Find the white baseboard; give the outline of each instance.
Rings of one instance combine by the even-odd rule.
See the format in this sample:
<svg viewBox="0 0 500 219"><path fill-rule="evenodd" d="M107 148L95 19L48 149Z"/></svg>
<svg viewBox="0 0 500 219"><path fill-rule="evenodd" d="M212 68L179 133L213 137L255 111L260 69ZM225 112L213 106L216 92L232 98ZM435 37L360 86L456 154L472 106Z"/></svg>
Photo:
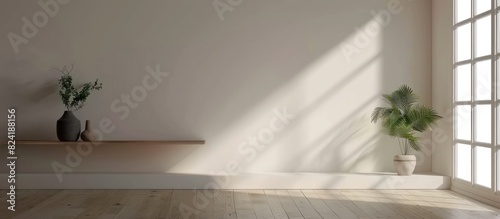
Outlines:
<svg viewBox="0 0 500 219"><path fill-rule="evenodd" d="M432 173L416 174L409 176L399 176L392 173L261 173L243 174L232 176L216 176L189 174L179 174L167 173L163 174L151 173L80 173L64 174L61 183L54 173L18 173L16 177L16 189L23 189L191 189L195 188L200 189L206 188L211 189L450 189L450 177L438 175ZM1 189L7 189L7 183L1 183ZM6 180L7 174L0 174L2 178Z"/></svg>

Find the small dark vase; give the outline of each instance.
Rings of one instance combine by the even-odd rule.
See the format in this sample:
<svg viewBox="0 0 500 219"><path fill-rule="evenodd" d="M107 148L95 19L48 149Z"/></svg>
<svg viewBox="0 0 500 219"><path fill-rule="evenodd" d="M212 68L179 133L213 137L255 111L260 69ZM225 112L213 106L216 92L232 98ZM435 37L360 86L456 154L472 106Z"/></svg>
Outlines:
<svg viewBox="0 0 500 219"><path fill-rule="evenodd" d="M65 111L61 118L57 121L57 136L60 141L78 141L78 140L80 136L81 128L81 124L79 119L74 115L72 111Z"/></svg>
<svg viewBox="0 0 500 219"><path fill-rule="evenodd" d="M85 130L81 133L81 137L82 141L90 142L94 142L97 141L97 135L92 129L91 122L90 120L86 120Z"/></svg>

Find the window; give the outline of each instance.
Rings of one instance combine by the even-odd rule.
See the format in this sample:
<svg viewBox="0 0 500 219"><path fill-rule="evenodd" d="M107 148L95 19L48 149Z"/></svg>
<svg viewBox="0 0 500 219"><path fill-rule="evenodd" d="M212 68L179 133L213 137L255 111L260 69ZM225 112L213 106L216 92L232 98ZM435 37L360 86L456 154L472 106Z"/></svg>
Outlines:
<svg viewBox="0 0 500 219"><path fill-rule="evenodd" d="M496 137L493 133L500 133L496 129L495 119L498 106L498 101L495 96L499 92L495 85L496 72L500 49L496 49L495 45L499 45L495 41L499 35L495 27L500 9L497 5L497 1L500 6L500 0L454 0L454 70L453 74L454 82L454 182L470 186L474 189L480 189L494 193L497 189L497 182L495 170L500 169L495 167L498 147L495 141Z"/></svg>

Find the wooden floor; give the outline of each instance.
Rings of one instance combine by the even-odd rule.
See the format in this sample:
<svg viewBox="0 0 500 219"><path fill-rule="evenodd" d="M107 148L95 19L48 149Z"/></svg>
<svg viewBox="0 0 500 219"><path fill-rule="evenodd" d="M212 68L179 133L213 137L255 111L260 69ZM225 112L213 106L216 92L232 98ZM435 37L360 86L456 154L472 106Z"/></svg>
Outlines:
<svg viewBox="0 0 500 219"><path fill-rule="evenodd" d="M1 200L0 218L212 218L216 219L229 218L381 218L500 218L500 209L489 206L447 190L21 190L17 191L16 212L7 211L6 203L6 190L1 190Z"/></svg>

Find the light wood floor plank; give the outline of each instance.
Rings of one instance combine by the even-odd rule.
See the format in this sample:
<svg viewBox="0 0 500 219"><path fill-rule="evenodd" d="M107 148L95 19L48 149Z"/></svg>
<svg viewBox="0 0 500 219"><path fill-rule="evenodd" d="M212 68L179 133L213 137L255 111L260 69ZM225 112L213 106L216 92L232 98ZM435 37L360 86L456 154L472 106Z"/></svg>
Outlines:
<svg viewBox="0 0 500 219"><path fill-rule="evenodd" d="M214 218L218 218L222 219L225 218L226 197L225 191L223 190L215 190L213 191L214 199Z"/></svg>
<svg viewBox="0 0 500 219"><path fill-rule="evenodd" d="M49 206L55 202L57 203L67 195L68 195L69 191L67 190L60 190L59 192L47 199L42 201L36 205L32 208L28 209L28 210L21 213L15 217L13 218L28 218L33 217L34 214L39 211L42 211Z"/></svg>
<svg viewBox="0 0 500 219"><path fill-rule="evenodd" d="M267 201L266 195L265 194L263 190L250 190L249 193L250 199L255 212L258 219L273 219L274 217Z"/></svg>
<svg viewBox="0 0 500 219"><path fill-rule="evenodd" d="M395 211L384 204L383 201L389 201L379 194L374 192L375 191L367 190L358 190L360 191L355 191L354 190L353 195L357 196L361 201L366 203L369 206L374 209L386 218L392 218L403 219L405 218L401 215L400 215Z"/></svg>
<svg viewBox="0 0 500 219"><path fill-rule="evenodd" d="M377 201L381 202L386 206L393 210L395 212L407 219L420 219L425 218L412 211L399 203L400 198L394 194L392 193L388 193L385 191L378 191L376 192L380 195L376 197Z"/></svg>
<svg viewBox="0 0 500 219"><path fill-rule="evenodd" d="M234 191L230 190L224 190L223 193L225 196L226 203L225 206L225 213L224 218L227 219L236 219L236 211L234 197Z"/></svg>
<svg viewBox="0 0 500 219"><path fill-rule="evenodd" d="M287 190L277 190L275 191L288 217L292 219L293 218L297 219L304 218L302 214L293 200Z"/></svg>
<svg viewBox="0 0 500 219"><path fill-rule="evenodd" d="M371 218L385 218L388 216L377 211L376 207L371 203L363 200L363 198L356 195L356 191L351 190L347 191L345 190L341 190L340 193L358 207L367 215Z"/></svg>
<svg viewBox="0 0 500 219"><path fill-rule="evenodd" d="M407 191L406 190L402 190L401 192L400 190L401 195L406 199L402 201L404 204L414 206L418 206L418 208L423 209L423 211L419 211L420 213L418 214L422 214L429 213L433 216L427 216L424 218L453 218L455 217L451 214L441 209L432 207L432 204L422 200L418 197L413 195ZM413 209L417 210L417 207Z"/></svg>
<svg viewBox="0 0 500 219"><path fill-rule="evenodd" d="M470 198L458 193L450 191L451 190L443 190L445 191L440 191L441 193L445 193L451 197L453 197L459 200L462 205L460 208L463 209L467 209L463 211L465 211L470 214L473 215L484 215L481 217L486 218L499 218L500 214L500 209L494 207L478 201ZM494 215L492 216L489 215Z"/></svg>
<svg viewBox="0 0 500 219"><path fill-rule="evenodd" d="M500 218L497 211L491 211L485 208L478 206L473 205L469 205L466 200L462 199L458 199L455 197L444 194L444 193L419 190L415 190L413 191L407 191L407 193L411 194L417 199L429 203L433 208L437 208L450 214L457 218Z"/></svg>
<svg viewBox="0 0 500 219"><path fill-rule="evenodd" d="M21 214L33 208L34 208L42 202L49 200L53 196L62 191L60 190L16 190L16 202L15 211L11 211L7 209L8 205L7 201L7 190L1 190L2 194L6 194L2 198L0 204L1 209L0 210L0 215L4 215L7 218L12 218Z"/></svg>
<svg viewBox="0 0 500 219"><path fill-rule="evenodd" d="M330 193L324 190L315 190L315 191L318 195L333 212L341 218L350 219L358 218L356 215L343 205L340 201Z"/></svg>
<svg viewBox="0 0 500 219"><path fill-rule="evenodd" d="M182 200L179 207L181 215L181 218L186 219L197 219L200 214L202 209L197 204L201 201L199 200L198 199L198 191L196 190L183 190L183 193Z"/></svg>
<svg viewBox="0 0 500 219"><path fill-rule="evenodd" d="M234 195L236 214L238 219L255 219L257 218L251 202L250 197L248 191L244 190L236 190L235 192L234 190Z"/></svg>
<svg viewBox="0 0 500 219"><path fill-rule="evenodd" d="M180 210L180 206L182 201L183 195L183 191L185 190L173 190L172 194L172 198L170 204L167 216L168 219L182 218L182 217Z"/></svg>
<svg viewBox="0 0 500 219"><path fill-rule="evenodd" d="M145 194L133 194L129 201L127 203L117 217L118 219L122 219L131 218L138 214L140 213L138 213L142 205L145 201L147 199L147 195Z"/></svg>
<svg viewBox="0 0 500 219"><path fill-rule="evenodd" d="M115 206L121 210L125 205L125 203L120 203L124 196L133 193L129 190L94 190L84 195L87 197L85 201L74 207L82 208L82 212L75 217L78 219L83 219L87 218L88 219L101 217L106 211L110 206Z"/></svg>
<svg viewBox="0 0 500 219"><path fill-rule="evenodd" d="M310 219L318 218L322 218L314 208L309 201L304 195L301 190L288 190L288 192L295 203L299 210L305 218L312 218Z"/></svg>
<svg viewBox="0 0 500 219"><path fill-rule="evenodd" d="M331 219L339 218L339 216L333 212L317 194L312 190L302 190L302 192L309 201L316 211L324 218L333 218Z"/></svg>
<svg viewBox="0 0 500 219"><path fill-rule="evenodd" d="M78 205L84 201L89 196L85 194L67 194L59 199L51 203L38 211L34 212L29 218L74 218L83 211L83 209L75 206L80 206Z"/></svg>
<svg viewBox="0 0 500 219"><path fill-rule="evenodd" d="M333 198L336 200L337 200L348 209L350 209L348 210L359 218L363 219L372 218L367 214L358 206L348 198L343 195L339 190L327 190L326 192L330 193L332 198Z"/></svg>
<svg viewBox="0 0 500 219"><path fill-rule="evenodd" d="M398 204L396 205L400 208L404 208L407 209L420 217L425 218L439 218L439 216L432 213L427 210L423 207L413 203L412 201L407 199L402 195L402 191L394 191L394 193L390 194L391 198L396 200Z"/></svg>
<svg viewBox="0 0 500 219"><path fill-rule="evenodd" d="M166 218L168 214L170 203L172 199L173 191L171 190L160 190L157 195L159 196L159 200L158 203L153 203L154 208L155 210L151 213L151 218Z"/></svg>
<svg viewBox="0 0 500 219"><path fill-rule="evenodd" d="M172 190L153 190L151 191L147 190L143 190L149 192L146 194L146 197L141 205L137 211L134 215L134 217L143 218L158 218L165 217L168 212L168 205L170 201L172 194Z"/></svg>
<svg viewBox="0 0 500 219"><path fill-rule="evenodd" d="M439 195L433 194L427 197L420 197L420 195L424 195L421 192L417 191L410 191L408 192L415 196L418 200L426 202L433 208L437 208L450 214L457 218L470 218L472 217L477 218L481 218L471 214L470 214L463 210L464 206L459 203L455 198L451 197L447 197Z"/></svg>
<svg viewBox="0 0 500 219"><path fill-rule="evenodd" d="M265 194L271 210L274 216L274 218L279 219L283 219L288 218L286 213L282 205L278 196L274 190L264 190L264 192Z"/></svg>
<svg viewBox="0 0 500 219"><path fill-rule="evenodd" d="M199 212L199 214L198 218L203 219L211 219L215 218L214 211L215 206L214 201L214 191L212 190L198 190L197 193L197 203L196 208Z"/></svg>
<svg viewBox="0 0 500 219"><path fill-rule="evenodd" d="M135 191L133 190L118 190L119 195L117 195L117 199L118 199L115 203L111 203L111 205L104 206L105 208L103 212L100 216L96 217L99 219L113 219L117 218L120 212L121 212L128 202L132 197ZM86 211L94 211L91 209L86 209Z"/></svg>
<svg viewBox="0 0 500 219"><path fill-rule="evenodd" d="M451 191L429 190L18 190L16 200L16 212L11 212L6 209L5 202L0 212L0 218L97 218L101 219L118 218L200 218L206 219L267 218L407 218L411 219L432 218L500 218L500 209L485 204Z"/></svg>

